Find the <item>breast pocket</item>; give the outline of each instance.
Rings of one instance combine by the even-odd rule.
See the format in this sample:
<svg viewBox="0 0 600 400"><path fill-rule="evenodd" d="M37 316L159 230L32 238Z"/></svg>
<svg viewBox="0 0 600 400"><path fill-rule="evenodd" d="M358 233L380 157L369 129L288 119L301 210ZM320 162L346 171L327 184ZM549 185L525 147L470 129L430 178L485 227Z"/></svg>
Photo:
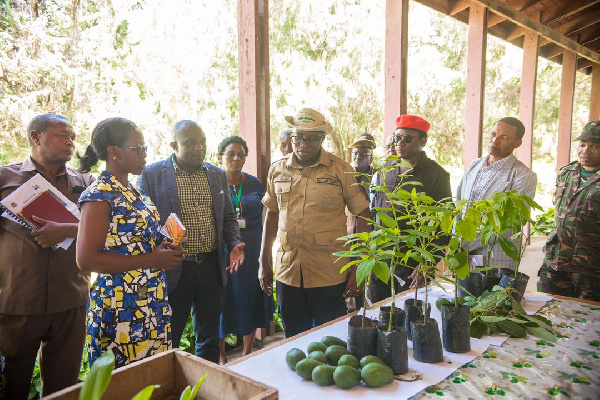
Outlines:
<svg viewBox="0 0 600 400"><path fill-rule="evenodd" d="M278 204L280 209L288 207L290 195L291 185L291 181L275 181L274 184L275 191L277 198Z"/></svg>
<svg viewBox="0 0 600 400"><path fill-rule="evenodd" d="M316 188L316 195L317 205L321 206L323 210L328 211L333 211L343 207L344 203L340 186L327 183L317 183Z"/></svg>

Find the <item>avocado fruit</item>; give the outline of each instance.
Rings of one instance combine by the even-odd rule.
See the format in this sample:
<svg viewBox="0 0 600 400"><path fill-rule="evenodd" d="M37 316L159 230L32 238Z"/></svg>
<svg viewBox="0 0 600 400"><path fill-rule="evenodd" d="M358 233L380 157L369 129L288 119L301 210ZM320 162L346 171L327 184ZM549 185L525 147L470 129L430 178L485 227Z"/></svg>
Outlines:
<svg viewBox="0 0 600 400"><path fill-rule="evenodd" d="M388 367L375 362L372 362L363 367L361 371L361 377L362 379L368 387L375 388L382 387L394 381L394 375L391 369Z"/></svg>
<svg viewBox="0 0 600 400"><path fill-rule="evenodd" d="M326 356L324 352L320 351L313 351L308 354L308 357L320 362L324 364L327 364L328 361Z"/></svg>
<svg viewBox="0 0 600 400"><path fill-rule="evenodd" d="M306 380L312 380L312 373L313 369L320 365L326 365L322 363L311 358L306 358L296 363L296 371L299 376Z"/></svg>
<svg viewBox="0 0 600 400"><path fill-rule="evenodd" d="M326 351L327 347L326 345L320 342L311 342L308 347L307 350L308 353L312 353L314 351L320 351L324 353Z"/></svg>
<svg viewBox="0 0 600 400"><path fill-rule="evenodd" d="M317 365L312 371L312 381L320 386L327 386L333 384L333 374L336 367L325 365Z"/></svg>
<svg viewBox="0 0 600 400"><path fill-rule="evenodd" d="M344 354L339 358L338 362L338 366L343 365L348 365L356 369L359 369L360 364L357 358L350 354Z"/></svg>
<svg viewBox="0 0 600 400"><path fill-rule="evenodd" d="M293 370L295 370L297 363L302 360L306 358L306 354L301 350L297 348L291 348L286 354L286 362L289 368Z"/></svg>
<svg viewBox="0 0 600 400"><path fill-rule="evenodd" d="M342 347L337 345L333 345L328 347L325 353L327 360L327 361L330 365L337 366L338 362L342 355L349 354L348 350L344 347Z"/></svg>
<svg viewBox="0 0 600 400"><path fill-rule="evenodd" d="M361 373L356 369L347 365L343 365L335 368L333 375L333 380L337 386L343 389L349 389L359 384L361 379Z"/></svg>
<svg viewBox="0 0 600 400"><path fill-rule="evenodd" d="M386 364L381 360L375 356L371 355L368 355L361 358L360 363L360 367L362 368L366 366L367 364L372 363L378 363L385 366Z"/></svg>
<svg viewBox="0 0 600 400"><path fill-rule="evenodd" d="M325 336L321 339L321 343L322 343L328 347L335 345L340 346L345 348L347 347L347 343L341 339L333 336Z"/></svg>

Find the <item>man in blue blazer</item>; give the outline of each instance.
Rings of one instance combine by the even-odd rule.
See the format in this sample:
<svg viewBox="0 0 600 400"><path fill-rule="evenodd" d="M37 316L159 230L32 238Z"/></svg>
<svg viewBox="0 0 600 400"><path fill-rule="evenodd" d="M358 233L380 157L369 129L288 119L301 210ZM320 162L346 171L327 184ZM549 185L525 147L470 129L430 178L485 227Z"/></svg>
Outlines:
<svg viewBox="0 0 600 400"><path fill-rule="evenodd" d="M171 213L176 213L187 230L187 239L183 244L188 253L181 264L167 272L168 299L172 310L171 324L172 328L173 347L179 347L180 340L191 310L195 336L195 355L216 363L219 361L219 320L223 305L228 272L235 272L243 262L244 254L238 224L232 206L227 178L224 171L204 161L206 153L206 137L199 125L188 119L176 123L172 131L171 144L175 153L165 160L149 165L138 179L138 186L148 193L158 210L163 225ZM230 250L228 267L225 260L224 243Z"/></svg>
<svg viewBox="0 0 600 400"><path fill-rule="evenodd" d="M469 200L473 201L490 198L498 192L515 190L532 198L536 195L537 175L513 155L513 151L520 146L525 132L525 128L521 121L512 117L506 117L501 119L494 125L490 134L488 148L489 154L472 162L468 167L457 189L457 200ZM517 263L505 254L497 242L492 251L489 265L493 265L515 269ZM487 255L487 248L483 248L478 240L469 243L469 254L474 255Z"/></svg>

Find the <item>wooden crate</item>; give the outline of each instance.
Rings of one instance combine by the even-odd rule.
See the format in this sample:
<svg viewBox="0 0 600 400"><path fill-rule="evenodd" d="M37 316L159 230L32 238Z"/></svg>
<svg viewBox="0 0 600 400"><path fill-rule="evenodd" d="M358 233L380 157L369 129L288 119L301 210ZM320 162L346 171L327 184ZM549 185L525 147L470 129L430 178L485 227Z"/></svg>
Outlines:
<svg viewBox="0 0 600 400"><path fill-rule="evenodd" d="M152 399L165 399L170 398L177 399L186 386L194 386L199 379L206 373L208 374L196 398L200 399L231 399L274 400L278 398L278 390L241 375L226 368L179 350L170 350L118 369L113 372L111 381L102 399L130 399L145 387L154 384L161 385L153 393ZM43 398L45 399L77 400L83 383L80 383Z"/></svg>

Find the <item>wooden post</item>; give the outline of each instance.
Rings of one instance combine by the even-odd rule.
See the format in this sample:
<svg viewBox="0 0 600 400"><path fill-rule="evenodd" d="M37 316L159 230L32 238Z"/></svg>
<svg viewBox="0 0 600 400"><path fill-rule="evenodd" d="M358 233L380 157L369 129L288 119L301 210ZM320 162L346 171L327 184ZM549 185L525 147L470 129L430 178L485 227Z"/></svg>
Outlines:
<svg viewBox="0 0 600 400"><path fill-rule="evenodd" d="M569 163L570 157L571 141L572 119L574 92L575 86L577 54L566 50L563 54L562 69L561 91L559 107L558 126L557 155L557 160L556 171L558 172L560 168Z"/></svg>
<svg viewBox="0 0 600 400"><path fill-rule="evenodd" d="M487 8L473 3L469 7L469 22L466 89L466 110L465 143L464 147L465 152L464 169L474 160L481 156L482 136L483 110L486 57L487 31Z"/></svg>
<svg viewBox="0 0 600 400"><path fill-rule="evenodd" d="M519 117L525 127L525 134L522 145L517 149L518 157L524 164L531 168L532 164L533 128L534 124L535 106L536 85L539 35L533 32L529 32L525 35L523 47L523 58Z"/></svg>
<svg viewBox="0 0 600 400"><path fill-rule="evenodd" d="M385 137L390 136L395 131L395 120L401 114L406 114L407 110L407 60L408 38L408 0L386 0L386 19L385 42L385 106L384 113L385 126Z"/></svg>
<svg viewBox="0 0 600 400"><path fill-rule="evenodd" d="M592 67L592 82L590 102L590 110L589 121L600 120L600 64L594 64Z"/></svg>
<svg viewBox="0 0 600 400"><path fill-rule="evenodd" d="M269 62L268 21L268 0L238 0L238 56L240 104L240 136L246 140L249 148L249 153L246 161L245 170L259 178L262 182L266 182L270 158Z"/></svg>

